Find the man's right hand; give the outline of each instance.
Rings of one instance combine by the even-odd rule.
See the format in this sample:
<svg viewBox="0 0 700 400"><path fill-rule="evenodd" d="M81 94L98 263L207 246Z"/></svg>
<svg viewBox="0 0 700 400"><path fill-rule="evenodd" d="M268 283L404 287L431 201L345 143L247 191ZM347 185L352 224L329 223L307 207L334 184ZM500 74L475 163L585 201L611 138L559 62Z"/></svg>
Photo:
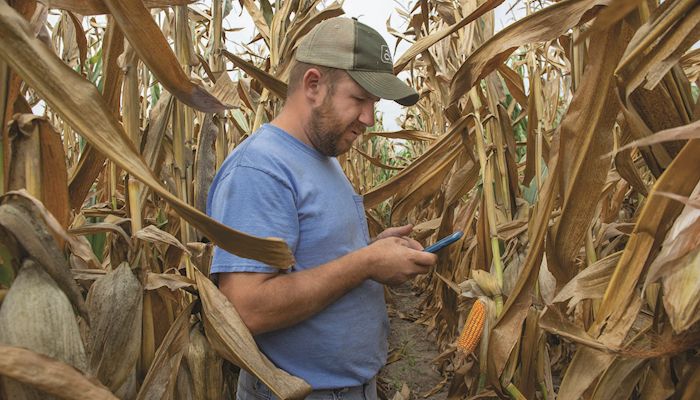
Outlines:
<svg viewBox="0 0 700 400"><path fill-rule="evenodd" d="M438 259L436 255L423 251L423 247L416 241L407 237L387 237L375 241L363 250L371 252L371 256L374 262L368 266L369 277L374 280L380 283L392 286L399 285L418 275L427 273L432 266L436 265Z"/></svg>

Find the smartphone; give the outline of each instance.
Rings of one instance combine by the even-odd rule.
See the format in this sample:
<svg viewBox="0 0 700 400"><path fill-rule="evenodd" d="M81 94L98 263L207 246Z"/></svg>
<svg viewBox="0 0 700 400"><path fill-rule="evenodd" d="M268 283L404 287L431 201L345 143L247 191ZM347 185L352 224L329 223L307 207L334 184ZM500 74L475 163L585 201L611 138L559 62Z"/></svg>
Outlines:
<svg viewBox="0 0 700 400"><path fill-rule="evenodd" d="M463 231L457 231L452 234L448 236L441 239L434 244L424 249L424 251L434 253L452 244L460 239L463 235Z"/></svg>

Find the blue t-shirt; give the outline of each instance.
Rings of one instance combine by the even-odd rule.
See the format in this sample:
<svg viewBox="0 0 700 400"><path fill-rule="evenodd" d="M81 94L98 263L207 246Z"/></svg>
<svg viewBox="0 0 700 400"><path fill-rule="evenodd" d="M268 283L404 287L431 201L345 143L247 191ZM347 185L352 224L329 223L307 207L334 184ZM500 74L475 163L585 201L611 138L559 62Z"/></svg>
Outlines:
<svg viewBox="0 0 700 400"><path fill-rule="evenodd" d="M209 191L207 209L209 216L235 229L260 237L279 237L286 241L296 260L292 273L321 265L367 245L369 238L362 197L356 194L336 158L325 156L273 125L266 124L234 150L225 161L216 176ZM316 315L291 327L255 336L262 352L280 368L309 382L315 390L347 387L364 384L373 377L386 362L388 322L382 284L367 280ZM216 247L210 272L250 272L275 273L279 271L255 260L241 258Z"/></svg>

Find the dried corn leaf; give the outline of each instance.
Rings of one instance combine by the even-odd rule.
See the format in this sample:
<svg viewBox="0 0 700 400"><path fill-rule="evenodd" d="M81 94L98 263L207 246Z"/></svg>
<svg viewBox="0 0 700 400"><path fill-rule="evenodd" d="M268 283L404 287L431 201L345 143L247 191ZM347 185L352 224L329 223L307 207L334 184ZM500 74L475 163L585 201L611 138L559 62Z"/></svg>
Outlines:
<svg viewBox="0 0 700 400"><path fill-rule="evenodd" d="M243 257L254 258L280 268L287 268L293 264L293 256L284 242L279 239L260 239L231 229L211 219L192 207L186 204L166 190L144 162L115 118L108 111L104 102L93 85L78 75L50 53L49 49L38 41L27 36L26 22L4 2L0 4L0 32L4 39L0 44L0 56L8 62L64 119L114 162L147 185L173 206L180 215L199 229L223 249Z"/></svg>
<svg viewBox="0 0 700 400"><path fill-rule="evenodd" d="M455 103L475 85L477 81L485 77L506 60L515 49L524 44L552 40L558 37L569 29L582 23L592 16L590 12L595 6L607 4L610 0L564 0L526 17L510 25L492 37L469 56L452 78L449 104Z"/></svg>
<svg viewBox="0 0 700 400"><path fill-rule="evenodd" d="M154 225L149 225L134 233L134 238L148 242L158 244L163 244L174 247L185 253L190 254L189 249L185 246L176 238L171 234L160 229Z"/></svg>
<svg viewBox="0 0 700 400"><path fill-rule="evenodd" d="M431 142L437 139L437 137L431 135L426 132L417 130L401 130L399 131L389 132L381 131L367 132L366 135L369 136L379 136L392 139L417 140L424 141L429 141Z"/></svg>
<svg viewBox="0 0 700 400"><path fill-rule="evenodd" d="M394 225L400 222L405 215L421 202L433 196L439 190L457 158L463 150L462 146L458 145L451 148L449 152L445 154L439 159L432 164L432 169L421 175L416 177L412 184L396 193L395 201L394 201L390 218L390 223Z"/></svg>
<svg viewBox="0 0 700 400"><path fill-rule="evenodd" d="M561 217L557 226L556 239L554 246L557 260L549 260L550 271L556 277L558 286L564 286L577 272L576 259L583 245L585 237L598 206L597 200L601 195L610 165L610 156L604 156L613 146L611 132L619 110L619 104L615 90L613 71L624 50L625 43L621 22L601 33L593 35L589 52L591 60L586 67L581 85L575 93L561 126L561 146L560 157L562 182L560 188L564 198ZM580 193L585 193L594 201L582 201Z"/></svg>
<svg viewBox="0 0 700 400"><path fill-rule="evenodd" d="M649 90L655 87L664 76L679 62L682 55L695 44L700 37L700 7L695 0L676 0L663 5L647 23L638 29L615 73L620 79L620 86L624 88L624 92L627 97L637 88L644 83L644 87Z"/></svg>
<svg viewBox="0 0 700 400"><path fill-rule="evenodd" d="M227 109L224 105L202 87L191 82L188 76L183 72L177 59L164 36L148 11L140 0L103 0L117 23L142 61L148 66L150 70L165 88L181 102L200 111L207 112L218 112Z"/></svg>
<svg viewBox="0 0 700 400"><path fill-rule="evenodd" d="M19 114L14 116L16 128L28 138L32 135L38 135L37 139L40 144L39 153L32 155L38 164L40 192L35 194L43 202L46 207L57 219L62 227L66 228L69 223L68 193L67 176L65 165L65 155L60 135L54 130L48 120L44 117L28 114ZM13 154L13 163L19 154ZM11 183L9 189L13 189Z"/></svg>
<svg viewBox="0 0 700 400"><path fill-rule="evenodd" d="M617 149L618 152L642 146L647 146L664 142L671 141L691 139L700 139L700 121L696 121L689 124L657 132L650 136L630 142L630 143Z"/></svg>
<svg viewBox="0 0 700 400"><path fill-rule="evenodd" d="M189 278L173 273L149 273L147 274L145 288L147 290L155 290L162 287L167 287L170 291L175 291L179 289L193 287L196 283Z"/></svg>
<svg viewBox="0 0 700 400"><path fill-rule="evenodd" d="M189 324L192 311L195 303L193 302L183 309L177 318L170 327L159 347L138 393L137 400L172 399L178 374L183 356L187 349L189 342Z"/></svg>
<svg viewBox="0 0 700 400"><path fill-rule="evenodd" d="M45 393L51 394L63 399L72 400L116 400L117 398L99 383L81 373L69 365L27 349L0 345L0 374L39 389ZM40 399L48 399L45 395ZM20 400L16 397L12 398Z"/></svg>
<svg viewBox="0 0 700 400"><path fill-rule="evenodd" d="M240 0L241 4L246 10L252 19L256 27L265 41L269 46L270 40L270 28L268 24L260 10L255 4L255 0Z"/></svg>
<svg viewBox="0 0 700 400"><path fill-rule="evenodd" d="M394 64L393 71L395 75L404 70L407 65L418 55L427 50L439 41L456 32L471 22L475 21L489 11L502 4L504 0L487 0L463 19L453 25L447 26L441 29L421 38L411 45Z"/></svg>
<svg viewBox="0 0 700 400"><path fill-rule="evenodd" d="M141 351L141 333L143 298L143 288L126 263L122 263L119 267L96 281L91 287L87 297L87 305L92 323L87 343L87 352L89 356L90 372L111 390L115 391L122 386L135 366Z"/></svg>
<svg viewBox="0 0 700 400"><path fill-rule="evenodd" d="M644 205L634 230L627 244L604 295L594 326L595 330L600 331L606 326L610 330L623 316L635 294L634 288L645 271L645 265L654 244L659 245L670 227L670 223L680 212L682 208L678 203L665 197L652 195L656 191L671 191L687 196L697 184L700 179L700 171L697 167L697 155L700 150L700 140L695 139L688 142L681 152L652 188L651 196Z"/></svg>
<svg viewBox="0 0 700 400"><path fill-rule="evenodd" d="M26 258L10 290L4 300L0 309L0 343L10 346L24 347L66 363L82 371L87 370L86 356L79 330L73 311L67 297L54 281L37 263ZM21 384L13 380L2 378L8 398L17 399L42 399L46 397L32 387Z"/></svg>
<svg viewBox="0 0 700 400"><path fill-rule="evenodd" d="M269 73L257 67L251 63L225 50L222 50L222 54L230 60L235 65L240 68L250 76L258 81L280 99L285 99L287 95L287 84Z"/></svg>
<svg viewBox="0 0 700 400"><path fill-rule="evenodd" d="M466 116L451 125L449 132L442 136L436 142L408 167L395 176L364 194L364 206L368 209L373 207L392 196L403 188L407 187L420 177L430 172L434 163L438 160L442 159L446 153L452 152L453 148L460 143L460 134L467 125L467 120Z"/></svg>
<svg viewBox="0 0 700 400"><path fill-rule="evenodd" d="M500 377L519 338L523 322L531 305L532 299L530 291L538 279L539 270L544 250L544 240L559 182L558 144L556 136L552 147L554 151L550 160L549 174L539 194L539 198L531 222L532 230L529 235L530 247L520 275L516 285L506 303L501 314L492 331L489 340L489 351L490 355L488 362L489 376L494 378Z"/></svg>
<svg viewBox="0 0 700 400"><path fill-rule="evenodd" d="M9 192L0 198L0 226L4 227L8 232L12 233L27 253L41 265L68 297L80 315L89 320L88 315L83 298L78 287L70 274L70 268L59 247L46 224L47 220L52 220L59 229L60 227L53 217L37 207L25 191Z"/></svg>
<svg viewBox="0 0 700 400"><path fill-rule="evenodd" d="M107 19L107 27L102 46L102 56L103 62L102 66L103 86L102 94L112 114L116 116L120 114L119 108L121 101L121 88L123 75L117 63L117 59L124 49L124 38L123 34L110 15ZM95 149L91 144L87 143L82 152L77 166L73 169L69 179L69 189L71 208L79 210L98 175L102 170L105 159L104 155Z"/></svg>
<svg viewBox="0 0 700 400"><path fill-rule="evenodd" d="M595 388L591 400L609 400L616 399L623 400L632 398L633 391L645 371L645 360L641 359L626 359L618 358L606 369Z"/></svg>
<svg viewBox="0 0 700 400"><path fill-rule="evenodd" d="M73 12L84 16L106 14L110 12L103 0L48 0L48 6L51 8L55 8ZM170 6L182 5L186 5L194 2L194 0L142 0L143 6L147 8L162 8Z"/></svg>
<svg viewBox="0 0 700 400"><path fill-rule="evenodd" d="M600 260L589 266L579 273L572 279L558 292L553 300L556 303L569 300L568 307L570 313L579 302L585 299L598 299L602 298L614 269L618 262L622 253L617 252Z"/></svg>
<svg viewBox="0 0 700 400"><path fill-rule="evenodd" d="M252 336L240 318L233 306L211 281L198 271L194 271L203 309L202 316L207 338L213 349L224 358L238 365L259 378L280 399L302 399L312 391L310 385L301 379L293 376L274 366L270 360L260 352Z"/></svg>

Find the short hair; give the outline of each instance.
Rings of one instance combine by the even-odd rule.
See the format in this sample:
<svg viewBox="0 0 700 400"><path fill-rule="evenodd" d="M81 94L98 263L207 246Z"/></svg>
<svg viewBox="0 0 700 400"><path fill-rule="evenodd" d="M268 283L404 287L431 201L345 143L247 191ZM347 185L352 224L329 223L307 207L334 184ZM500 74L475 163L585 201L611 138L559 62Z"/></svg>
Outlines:
<svg viewBox="0 0 700 400"><path fill-rule="evenodd" d="M329 88L329 93L333 95L335 88L335 83L344 71L341 69L322 66L298 61L294 60L290 71L288 80L287 95L294 93L300 86L307 71L312 68L318 69L321 73L321 78L323 82L328 84Z"/></svg>

